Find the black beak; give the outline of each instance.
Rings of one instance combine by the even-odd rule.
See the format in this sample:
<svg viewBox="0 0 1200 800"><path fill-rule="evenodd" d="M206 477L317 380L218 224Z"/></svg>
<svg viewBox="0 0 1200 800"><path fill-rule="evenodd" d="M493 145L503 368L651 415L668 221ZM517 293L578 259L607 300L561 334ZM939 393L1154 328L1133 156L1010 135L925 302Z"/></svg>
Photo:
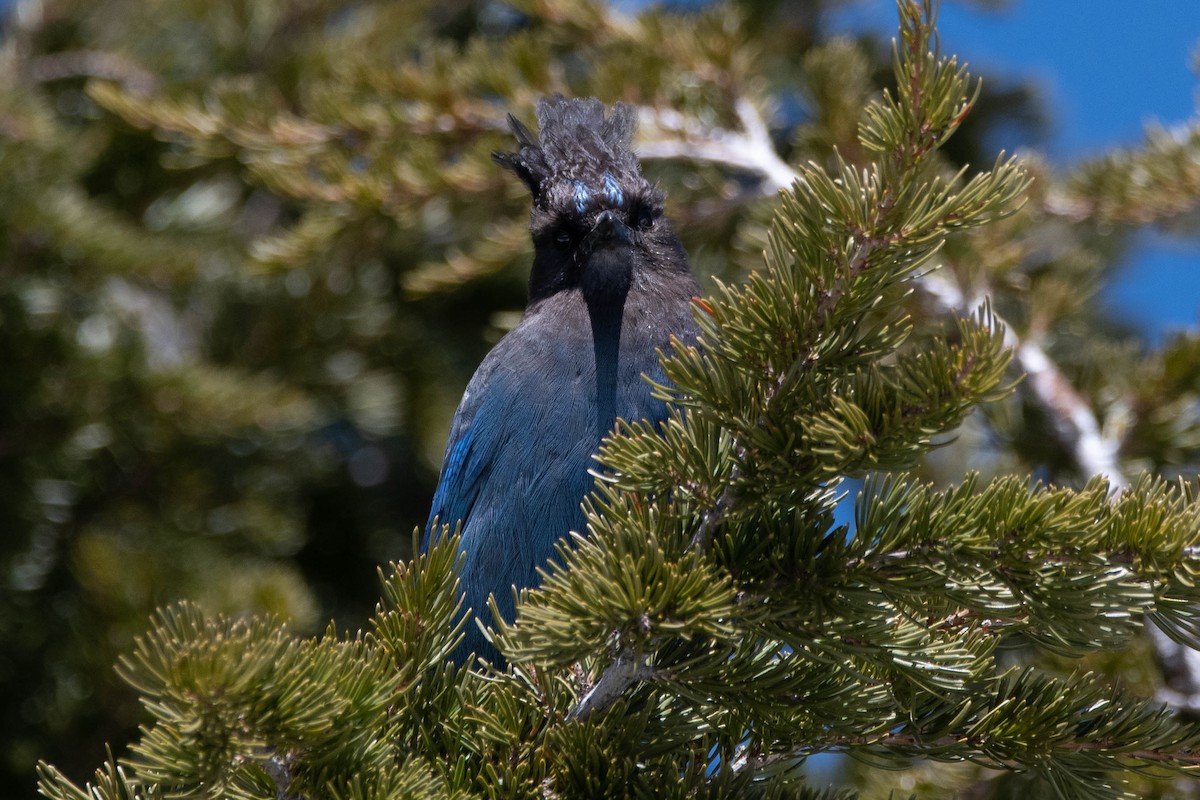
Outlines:
<svg viewBox="0 0 1200 800"><path fill-rule="evenodd" d="M631 244L633 240L633 232L618 214L610 210L605 210L600 213L592 230L587 237L588 249L595 250L611 243Z"/></svg>
<svg viewBox="0 0 1200 800"><path fill-rule="evenodd" d="M615 303L617 308L622 307L625 295L631 285L633 265L635 258L634 247L635 235L619 214L611 210L604 210L598 214L592 228L581 244L579 251L582 269L579 276L580 286L589 302Z"/></svg>

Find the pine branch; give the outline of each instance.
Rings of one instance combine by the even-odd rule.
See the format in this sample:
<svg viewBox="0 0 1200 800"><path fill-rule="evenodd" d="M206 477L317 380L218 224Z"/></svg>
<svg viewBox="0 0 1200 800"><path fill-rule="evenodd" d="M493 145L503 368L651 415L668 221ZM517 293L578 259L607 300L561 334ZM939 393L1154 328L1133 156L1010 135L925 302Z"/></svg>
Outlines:
<svg viewBox="0 0 1200 800"><path fill-rule="evenodd" d="M1004 343L1011 348L1029 378L1029 392L1056 427L1082 474L1107 476L1109 489L1115 497L1129 485L1117 459L1118 443L1105 438L1095 414L1037 341L1020 339L1012 327L994 315L992 319L1004 329ZM745 131L741 138L722 130L706 141L699 123L673 119L673 128L686 134L667 146L652 146L644 151L650 157L671 157L748 169L762 176L761 194L795 181L797 173L781 169L777 159L762 150L770 145L760 118L743 99L737 106ZM945 311L967 316L976 305L990 305L986 293L974 303L942 276L932 272L917 280ZM701 523L688 548L704 548L734 505L733 481L726 483L714 504L701 515ZM636 681L637 665L645 666L627 648L600 680L612 690L598 705L605 706ZM846 268L850 278L867 265L872 250L889 244L864 233L855 240ZM939 144L937 129L928 137L908 143L905 154L894 157L903 171L905 155L921 155ZM836 286L821 286L821 301L815 313L822 326L831 308L836 306L841 294ZM1153 751L1120 754L1130 760L1190 765L1186 760ZM1071 743L1064 752L1102 752L1111 748L1108 743ZM966 625L962 613L947 615L944 629ZM877 230L886 203L881 201L866 230ZM755 763L748 751L741 751L733 760L738 766ZM953 114L947 128L955 127L974 100ZM994 765L1009 768L1028 762L996 760ZM736 140L743 152L730 154L725 145ZM918 76L910 80L909 93L918 92ZM785 760L802 754L792 752L777 757ZM920 103L921 97L906 97L910 103ZM888 743L899 746L904 741L898 737ZM947 216L945 226L953 224Z"/></svg>
<svg viewBox="0 0 1200 800"><path fill-rule="evenodd" d="M813 230L816 239L828 238L827 270L814 276L813 306L805 306L809 322L793 347L783 347L777 357L767 356L762 366L766 379L747 426L740 408L726 427L730 431L733 466L690 540L687 550L703 551L719 527L735 511L742 464L758 463L759 447L748 444L756 440L769 441L777 421L773 401L804 364L818 359L816 347L825 340L822 332L841 323L841 317L860 314L841 308L869 297L877 300L884 284L908 278L934 248L947 228L985 219L985 208L998 212L1004 184L1015 186L1020 180L1006 166L954 194L950 184L923 185L928 198L902 224L891 217L899 197L915 190L921 161L957 127L973 103L973 95L945 106L944 99L924 97L925 84L936 80L947 98L967 84L966 74L951 61L940 61L926 73L924 47L928 30L917 15L909 14L905 34L906 56L919 65L897 58L897 68L907 76L906 101L917 105L915 122L891 98L871 113L873 125L867 128L874 149L886 155L889 165L859 176L841 161L837 177L810 170L804 181L777 157L759 112L744 97L735 104L745 132L739 136L720 131L708 136L704 127L675 115L666 126L686 135L659 152L689 153L691 158L753 169L770 182L794 187L784 212L800 219L824 219L830 212L839 218L839 231ZM820 420L813 435L858 440L848 448L853 460L867 441L887 440L889 428L872 429L867 409L887 418L876 422L902 429L906 417L916 420L926 413L955 413L937 397L932 407L922 402L900 409L874 405L880 398L873 376L865 372L860 381L847 382L845 392L863 392ZM570 716L575 719L608 706L649 667L627 644ZM893 247L903 248L876 277L865 276L875 254ZM743 360L732 342L715 343L730 336L715 329L713 343L721 359ZM731 314L756 298L730 290L725 301ZM772 302L769 280L787 280L776 276L757 283L765 307ZM788 245L780 243L773 270L784 270ZM685 396L689 393L686 383L668 367L668 376ZM820 453L827 442L814 438L808 447ZM836 241L844 229L851 234L848 247ZM860 430L846 427L849 420L868 426ZM994 185L987 183L992 174L1005 176ZM963 378L972 371L969 363L960 366ZM798 293L791 302L794 314L801 301ZM801 245L792 236L790 253ZM755 328L748 336L770 335ZM846 463L829 478L845 472Z"/></svg>
<svg viewBox="0 0 1200 800"><path fill-rule="evenodd" d="M1054 425L1082 475L1107 475L1115 493L1129 485L1116 457L1119 444L1105 437L1093 411L1075 390L1055 362L1036 341L1021 338L1002 316L993 312L994 320L1005 330L1005 343L1015 354L1018 364L1027 376L1032 397ZM801 179L801 175L779 158L769 140L760 133L766 125L749 100L742 98L737 102L739 116L746 128L744 133L717 130L708 135L703 123L671 111L669 115L651 109L642 109L642 119L669 118L671 125L658 125L659 130L683 132L683 139L655 139L641 145L639 151L645 158L668 158L738 167L760 175L760 194L771 194ZM945 310L967 315L988 300L989 291L969 298L940 272L928 271L916 283ZM769 156L762 148L771 147Z"/></svg>
<svg viewBox="0 0 1200 800"><path fill-rule="evenodd" d="M760 756L751 755L749 748L743 748L730 764L736 772L748 771L755 772L767 769L774 765L812 756L817 752L865 747L890 748L906 751L907 755L920 758L923 753L935 754L941 751L958 748L968 743L968 737L951 735L930 739L914 734L893 733L878 737L834 737L822 743L821 747L801 746L786 752L778 752ZM1102 741L1056 743L1055 749L1067 753L1095 753L1112 754L1125 760L1154 764L1188 767L1200 767L1200 751L1188 750L1169 753L1150 749L1127 750L1122 748L1119 743ZM1015 759L977 758L976 762L991 768L1014 770L1029 768L1027 764Z"/></svg>
<svg viewBox="0 0 1200 800"><path fill-rule="evenodd" d="M1046 209L1076 221L1089 220L1106 224L1146 225L1163 222L1193 212L1200 203L1200 121L1194 119L1171 127L1154 124L1147 127L1143 143L1135 149L1117 149L1100 158L1087 161L1074 170L1062 190L1050 194L1045 203Z"/></svg>

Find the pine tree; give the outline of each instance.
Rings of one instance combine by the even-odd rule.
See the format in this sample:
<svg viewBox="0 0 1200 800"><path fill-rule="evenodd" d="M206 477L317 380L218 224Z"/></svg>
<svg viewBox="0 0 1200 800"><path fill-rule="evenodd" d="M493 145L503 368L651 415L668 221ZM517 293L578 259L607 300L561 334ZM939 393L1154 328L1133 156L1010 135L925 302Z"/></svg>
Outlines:
<svg viewBox="0 0 1200 800"><path fill-rule="evenodd" d="M1184 647L1198 648L1200 510L1196 483L1163 479L1195 472L1199 349L1183 335L1149 359L1101 332L1086 348L1071 340L1095 314L1079 282L1097 280L1104 227L1173 219L1196 206L1199 133L1151 134L1144 148L1086 165L1065 179L1002 154L985 170L957 166L944 148L979 100L979 83L937 46L933 3L901 0L891 88L874 96L865 51L844 40L806 47L799 67L817 114L780 155L760 114L768 91L755 71L791 58L778 35L755 53L744 42L761 17L714 8L677 25L670 11L625 18L603 6L565 0L527 4L515 35L432 44L387 74L329 44L329 63L278 91L292 96L264 109L263 86L226 83L202 102L158 93L129 80L88 84L93 102L170 142L169 156L188 169L237 160L271 194L297 202L294 224L254 240L250 259L263 271L336 269L357 257L365 231L409 245L416 226L463 219L464 240L422 241L403 274L405 292L428 296L507 267L524 249L517 200L478 237L490 209L473 203L502 184L484 163L500 118L488 94L516 101L559 87L580 95L618 85L644 105L644 153L699 175L701 188L726 188L731 263L758 260L747 277L732 270L696 308L703 344L664 354L674 415L660 430L627 422L602 447L586 533L564 543L541 588L522 593L515 623L494 633L513 666L503 672L445 661L467 620L457 602L454 538L382 573L383 598L363 634L303 637L272 617L210 616L193 604L169 606L119 665L120 676L139 693L148 721L121 766L111 756L86 790L44 764L39 789L49 798L507 796L840 796L807 786L806 763L815 753L845 753L870 766L854 778L869 796L907 765L916 779L1000 796L1004 774L1081 799L1163 790L1145 779L1194 773L1200 726L1121 685L1152 627ZM94 257L155 258L156 235L137 248L94 221L68 226ZM955 457L987 436L999 455L980 473L954 472ZM834 515L845 480L861 478L852 530ZM1058 231L1066 254L1038 264L1037 240ZM288 409L259 382L244 408ZM425 9L378 7L421 26ZM573 50L604 69L571 73ZM1047 465L1047 482L1023 477L1030 465ZM260 25L283 8L262 4Z"/></svg>

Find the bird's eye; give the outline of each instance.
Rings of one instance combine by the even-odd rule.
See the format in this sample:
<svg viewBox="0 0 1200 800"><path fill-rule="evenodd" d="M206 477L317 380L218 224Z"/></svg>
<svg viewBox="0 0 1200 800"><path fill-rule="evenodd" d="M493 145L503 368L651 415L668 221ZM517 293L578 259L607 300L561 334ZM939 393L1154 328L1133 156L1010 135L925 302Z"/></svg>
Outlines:
<svg viewBox="0 0 1200 800"><path fill-rule="evenodd" d="M654 210L650 205L640 205L635 212L635 223L637 227L643 230L649 229L653 224L655 215Z"/></svg>
<svg viewBox="0 0 1200 800"><path fill-rule="evenodd" d="M564 250L570 247L572 240L570 233L564 229L559 228L553 234L553 240L555 245L560 249Z"/></svg>

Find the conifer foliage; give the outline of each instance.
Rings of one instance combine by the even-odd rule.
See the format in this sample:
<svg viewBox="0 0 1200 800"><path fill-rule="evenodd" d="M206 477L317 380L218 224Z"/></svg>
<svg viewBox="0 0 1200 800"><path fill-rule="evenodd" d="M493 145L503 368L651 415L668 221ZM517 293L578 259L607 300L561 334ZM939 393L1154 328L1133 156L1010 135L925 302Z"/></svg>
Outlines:
<svg viewBox="0 0 1200 800"><path fill-rule="evenodd" d="M914 316L914 294L940 297L935 271L962 261L964 233L997 229L1019 237L1030 183L1025 166L1002 155L985 171L952 170L939 151L973 110L980 84L937 45L933 0L900 0L893 86L861 113L853 162L838 154L794 168L794 182L774 200L761 264L745 281L726 281L694 305L702 342L663 354L669 383L657 389L676 409L661 429L626 420L598 454L596 491L587 501L588 530L563 543L540 588L521 593L516 621L493 632L510 665L504 670L447 662L464 625L475 624L458 601L454 537L382 573L383 597L365 633L302 638L272 618L210 617L189 603L164 609L118 670L140 696L148 721L121 763L111 758L85 789L43 764L40 791L53 800L179 797L289 798L494 797L838 797L807 784L806 761L817 752L847 753L866 764L895 768L925 760L1027 775L1066 798L1122 797L1131 775L1187 775L1200 768L1200 727L1086 669L1054 667L1101 651L1131 647L1149 623L1188 647L1200 647L1200 501L1193 482L1091 480L1077 487L967 474L940 489L912 472L974 411L987 408L1000 430L1014 400L1013 335L987 302L954 313ZM141 118L135 101L116 91L96 90L100 102L170 131L203 125L192 111ZM855 501L853 530L834 517L843 480L866 479ZM341 223L317 214L271 252L301 248L306 234ZM385 188L364 172L357 187L367 201ZM214 137L190 136L194 149L225 147Z"/></svg>

